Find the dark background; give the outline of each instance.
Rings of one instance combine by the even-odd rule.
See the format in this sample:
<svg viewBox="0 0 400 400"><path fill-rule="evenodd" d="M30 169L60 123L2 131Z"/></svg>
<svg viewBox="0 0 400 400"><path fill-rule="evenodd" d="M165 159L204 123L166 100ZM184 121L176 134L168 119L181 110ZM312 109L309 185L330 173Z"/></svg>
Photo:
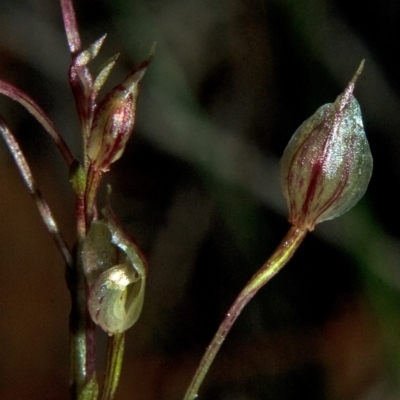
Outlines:
<svg viewBox="0 0 400 400"><path fill-rule="evenodd" d="M400 7L399 1L255 0L89 0L77 2L77 15L85 47L107 32L108 38L98 58L91 65L94 72L115 52L122 53L105 91L121 81L131 69L147 56L152 44L157 41L156 56L142 83L135 130L122 159L115 164L105 180L113 185L112 206L147 254L150 265L144 310L137 324L127 334L126 357L117 399L181 399L204 350L236 294L272 252L289 227L279 181L278 160L295 129L321 105L333 101L344 88L364 57L367 64L354 92L362 107L365 127L374 158L374 173L365 198L352 210L336 220L323 223L311 233L287 267L262 290L241 315L218 356L202 388L200 399L237 400L321 400L397 400L400 380L400 233L398 216L400 177L400 74L396 55L399 47ZM64 279L64 266L6 150L2 144L0 158L0 399L68 399L68 328L69 298ZM75 154L80 157L79 127L66 75L70 60L58 2L39 0L2 0L0 4L0 77L32 95L55 122ZM19 139L46 199L50 204L69 243L74 241L73 197L68 182L68 173L52 142L34 119L15 102L1 97L0 112ZM105 336L99 334L99 371L103 364Z"/></svg>

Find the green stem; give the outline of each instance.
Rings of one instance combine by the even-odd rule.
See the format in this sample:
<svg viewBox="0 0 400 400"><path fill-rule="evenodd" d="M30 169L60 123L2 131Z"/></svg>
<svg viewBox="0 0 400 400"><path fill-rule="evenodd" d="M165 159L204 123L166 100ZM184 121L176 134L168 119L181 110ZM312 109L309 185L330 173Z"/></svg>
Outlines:
<svg viewBox="0 0 400 400"><path fill-rule="evenodd" d="M85 289L84 284L79 267L75 267L68 275L68 281L71 297L70 331L71 349L71 399L78 399L80 393L86 382L87 378L86 359L87 355L86 336L86 320L84 306L86 309Z"/></svg>
<svg viewBox="0 0 400 400"><path fill-rule="evenodd" d="M95 352L94 348L95 332L95 326L88 314L86 303L86 282L80 262L80 257L78 253L78 261L76 266L71 270L67 271L69 289L71 296L70 333L71 339L71 399L82 399L84 394L87 390L86 387L91 380L95 383Z"/></svg>
<svg viewBox="0 0 400 400"><path fill-rule="evenodd" d="M214 359L231 328L243 309L253 297L271 278L277 274L293 255L305 237L307 230L297 228L292 226L289 231L273 254L250 280L242 290L230 308L216 333L206 351L198 367L184 398L184 400L193 400L197 398L199 389Z"/></svg>
<svg viewBox="0 0 400 400"><path fill-rule="evenodd" d="M107 357L106 373L105 377L104 386L101 399L104 400L111 400L114 398L115 392L118 386L121 370L124 351L125 332L121 333L118 333L110 337L108 342Z"/></svg>

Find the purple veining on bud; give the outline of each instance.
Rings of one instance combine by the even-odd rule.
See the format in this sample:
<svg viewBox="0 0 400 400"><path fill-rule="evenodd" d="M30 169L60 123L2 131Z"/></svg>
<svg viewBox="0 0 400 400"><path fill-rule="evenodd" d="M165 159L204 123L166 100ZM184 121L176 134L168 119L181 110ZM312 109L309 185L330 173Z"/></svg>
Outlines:
<svg viewBox="0 0 400 400"><path fill-rule="evenodd" d="M281 160L281 178L284 194L289 210L289 222L297 227L312 230L317 223L334 218L344 213L356 204L364 194L371 178L373 161L363 125L360 107L353 94L356 81L363 68L364 60L343 93L337 97L334 103L326 104L321 107L297 129L286 148Z"/></svg>
<svg viewBox="0 0 400 400"><path fill-rule="evenodd" d="M111 164L120 158L124 150L135 123L136 103L139 92L139 82L143 77L150 60L148 58L139 68L129 75L125 81L113 89L102 101L97 108L95 112L91 131L87 146L87 154L93 169L99 172L105 172L109 170Z"/></svg>

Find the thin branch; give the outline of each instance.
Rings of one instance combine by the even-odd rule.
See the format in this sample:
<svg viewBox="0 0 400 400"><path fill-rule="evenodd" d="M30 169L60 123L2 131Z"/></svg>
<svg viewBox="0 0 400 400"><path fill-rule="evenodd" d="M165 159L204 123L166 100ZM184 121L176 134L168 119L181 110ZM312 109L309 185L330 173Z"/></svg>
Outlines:
<svg viewBox="0 0 400 400"><path fill-rule="evenodd" d="M68 167L70 167L74 159L73 155L59 132L58 132L53 123L47 116L43 110L26 94L14 86L4 81L0 80L0 93L19 103L32 115L36 118L36 119L50 135L56 144L60 151Z"/></svg>
<svg viewBox="0 0 400 400"><path fill-rule="evenodd" d="M70 251L66 243L59 230L54 218L48 205L43 198L35 182L28 164L15 138L1 117L0 120L0 132L9 148L21 175L27 187L29 192L33 198L43 221L47 229L53 238L66 263L70 267L72 267L73 261Z"/></svg>

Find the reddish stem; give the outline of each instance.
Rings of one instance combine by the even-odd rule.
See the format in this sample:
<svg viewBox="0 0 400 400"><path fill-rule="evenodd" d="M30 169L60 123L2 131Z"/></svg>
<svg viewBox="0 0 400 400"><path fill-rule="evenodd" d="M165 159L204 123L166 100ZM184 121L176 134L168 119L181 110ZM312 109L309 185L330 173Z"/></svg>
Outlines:
<svg viewBox="0 0 400 400"><path fill-rule="evenodd" d="M72 54L75 54L80 51L81 47L81 41L76 19L74 8L71 0L61 0L60 3L61 3L62 13L64 24L68 42L69 47Z"/></svg>
<svg viewBox="0 0 400 400"><path fill-rule="evenodd" d="M307 230L297 228L292 226L287 234L273 254L250 280L240 293L230 308L216 333L206 351L202 359L187 391L184 400L193 400L197 398L199 389L214 359L231 328L243 309L254 296L271 278L277 274L290 259L305 237Z"/></svg>

